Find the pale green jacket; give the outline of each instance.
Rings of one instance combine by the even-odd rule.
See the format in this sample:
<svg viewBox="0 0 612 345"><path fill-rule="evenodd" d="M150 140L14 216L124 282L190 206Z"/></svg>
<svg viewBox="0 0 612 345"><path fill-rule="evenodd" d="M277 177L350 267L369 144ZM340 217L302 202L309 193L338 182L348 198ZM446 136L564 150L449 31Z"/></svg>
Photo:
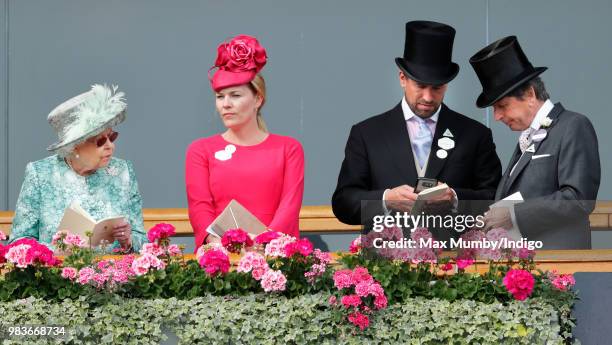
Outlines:
<svg viewBox="0 0 612 345"><path fill-rule="evenodd" d="M83 208L97 220L114 216L125 216L132 227L132 244L135 251L139 250L143 243L148 242L144 228L142 213L142 202L132 164L122 159L112 158L106 168L99 169L94 173L88 176L79 176L57 154L43 159L27 164L24 181L17 202L11 232L11 241L26 237L36 238L41 243L50 245L53 236L57 231L65 209L74 201L78 201ZM110 248L116 248L120 245L116 240Z"/></svg>

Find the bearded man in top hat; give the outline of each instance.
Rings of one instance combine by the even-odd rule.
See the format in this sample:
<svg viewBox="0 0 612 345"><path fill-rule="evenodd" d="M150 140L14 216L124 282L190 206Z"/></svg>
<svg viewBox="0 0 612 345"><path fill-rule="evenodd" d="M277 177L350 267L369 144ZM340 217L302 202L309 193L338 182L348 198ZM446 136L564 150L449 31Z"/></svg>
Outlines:
<svg viewBox="0 0 612 345"><path fill-rule="evenodd" d="M418 177L427 177L446 183L450 188L439 200L455 203L462 200L491 200L501 176L501 163L496 153L491 131L482 124L450 109L442 102L449 83L458 74L459 66L451 60L455 30L448 25L427 21L407 22L404 55L395 59L399 72L399 80L404 92L402 100L390 110L367 119L353 126L350 132L332 203L334 213L339 220L348 224L367 224L372 215L393 210L408 211L418 195L413 191Z"/></svg>
<svg viewBox="0 0 612 345"><path fill-rule="evenodd" d="M588 216L594 208L600 181L600 164L597 137L591 122L583 115L567 110L559 103L553 104L539 75L548 68L544 67L534 68L522 50L515 35L501 39L482 49L471 58L470 62L482 84L483 90L475 104L481 108L493 106L495 120L503 122L512 130L521 132L517 145L496 192L495 199L499 200L517 192L521 193L524 202L508 207L492 208L485 216L485 228L501 228L512 229L514 238L525 237L529 240L542 241L544 249L587 249L591 247L589 222Z"/></svg>

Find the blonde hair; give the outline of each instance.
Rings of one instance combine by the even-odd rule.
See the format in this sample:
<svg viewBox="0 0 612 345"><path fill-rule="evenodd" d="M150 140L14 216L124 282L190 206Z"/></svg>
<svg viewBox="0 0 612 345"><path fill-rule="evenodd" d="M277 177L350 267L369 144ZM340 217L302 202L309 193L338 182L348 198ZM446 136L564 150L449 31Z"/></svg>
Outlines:
<svg viewBox="0 0 612 345"><path fill-rule="evenodd" d="M269 132L268 131L266 124L262 116L261 109L264 105L266 100L266 87L264 78L261 74L257 74L253 80L248 84L250 88L256 96L261 96L262 100L261 106L257 110L257 122L259 129L265 132Z"/></svg>

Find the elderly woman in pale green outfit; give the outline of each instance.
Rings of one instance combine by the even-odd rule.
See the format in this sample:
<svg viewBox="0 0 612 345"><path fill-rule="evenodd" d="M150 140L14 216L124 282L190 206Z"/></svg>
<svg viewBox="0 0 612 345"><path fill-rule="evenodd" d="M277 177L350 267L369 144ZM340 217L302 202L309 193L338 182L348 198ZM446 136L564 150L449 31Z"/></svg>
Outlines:
<svg viewBox="0 0 612 345"><path fill-rule="evenodd" d="M91 90L68 100L57 107L49 114L48 121L58 134L59 140L47 148L55 155L30 163L26 165L25 177L16 206L11 233L11 241L26 237L33 238L44 244L50 245L54 234L58 231L58 227L67 207L76 202L96 220L116 216L124 216L126 221L116 224L112 230L114 241L109 248L115 250L138 250L147 240L143 225L141 196L139 192L132 164L127 161L113 157L118 132L113 131L113 127L124 121L126 116L126 105L123 92L118 92L116 87L110 88L104 85L93 85Z"/></svg>

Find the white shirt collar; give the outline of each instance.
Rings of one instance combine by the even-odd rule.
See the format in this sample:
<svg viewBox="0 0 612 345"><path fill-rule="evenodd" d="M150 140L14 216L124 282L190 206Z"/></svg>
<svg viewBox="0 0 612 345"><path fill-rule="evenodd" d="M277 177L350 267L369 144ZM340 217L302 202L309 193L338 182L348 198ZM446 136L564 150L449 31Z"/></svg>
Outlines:
<svg viewBox="0 0 612 345"><path fill-rule="evenodd" d="M417 116L410 108L404 96L401 101L401 105L405 120L407 121L413 117ZM437 123L439 115L441 108L441 104L436 111L430 118L433 122Z"/></svg>
<svg viewBox="0 0 612 345"><path fill-rule="evenodd" d="M529 127L533 129L533 130L537 130L541 127L541 123L543 119L547 117L551 110L553 109L554 105L550 100L551 99L547 99L540 108L536 114Z"/></svg>

